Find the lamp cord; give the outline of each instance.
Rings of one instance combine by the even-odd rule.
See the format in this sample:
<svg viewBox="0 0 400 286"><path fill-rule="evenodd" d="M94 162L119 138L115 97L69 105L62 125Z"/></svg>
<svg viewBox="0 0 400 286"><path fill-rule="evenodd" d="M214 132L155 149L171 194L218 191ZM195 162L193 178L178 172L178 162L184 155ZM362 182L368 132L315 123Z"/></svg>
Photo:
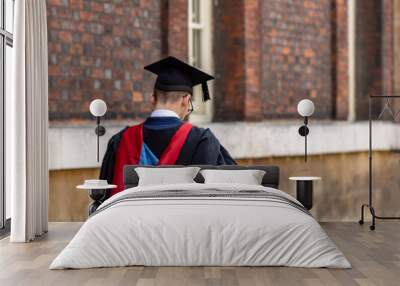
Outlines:
<svg viewBox="0 0 400 286"><path fill-rule="evenodd" d="M304 119L305 133L305 162L307 162L307 136L308 134L307 135L308 131L307 133L308 127L307 128L308 124L308 118L306 115Z"/></svg>
<svg viewBox="0 0 400 286"><path fill-rule="evenodd" d="M307 162L307 134L306 132L305 139L305 162Z"/></svg>
<svg viewBox="0 0 400 286"><path fill-rule="evenodd" d="M97 117L97 129L96 127L97 133L96 131L97 137L97 162L99 162L99 131L100 121L100 117Z"/></svg>

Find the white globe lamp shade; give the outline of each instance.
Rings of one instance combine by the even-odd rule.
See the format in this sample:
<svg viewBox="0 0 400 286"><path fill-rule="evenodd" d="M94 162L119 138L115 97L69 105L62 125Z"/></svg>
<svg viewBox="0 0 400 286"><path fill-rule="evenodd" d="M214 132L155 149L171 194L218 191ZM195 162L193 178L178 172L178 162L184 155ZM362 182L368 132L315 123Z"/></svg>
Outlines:
<svg viewBox="0 0 400 286"><path fill-rule="evenodd" d="M307 99L302 99L298 104L297 109L299 114L304 117L308 117L312 115L314 112L315 108L314 104L311 100Z"/></svg>
<svg viewBox="0 0 400 286"><path fill-rule="evenodd" d="M96 117L100 117L104 115L105 114L107 110L107 106L105 102L103 100L99 99L95 99L90 103L90 107L89 108L92 115Z"/></svg>

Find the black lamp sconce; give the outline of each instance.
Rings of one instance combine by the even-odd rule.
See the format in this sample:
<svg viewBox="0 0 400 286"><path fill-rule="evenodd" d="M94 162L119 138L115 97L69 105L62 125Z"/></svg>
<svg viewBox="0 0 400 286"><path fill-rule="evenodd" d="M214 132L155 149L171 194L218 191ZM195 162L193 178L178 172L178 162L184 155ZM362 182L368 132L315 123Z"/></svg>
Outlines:
<svg viewBox="0 0 400 286"><path fill-rule="evenodd" d="M304 117L304 125L301 126L298 131L300 135L304 137L305 139L305 153L304 157L306 163L307 161L307 136L310 132L308 126L308 118L313 114L315 109L314 105L312 101L308 99L302 99L298 104L297 109L299 114Z"/></svg>
<svg viewBox="0 0 400 286"><path fill-rule="evenodd" d="M94 99L90 104L90 108L89 106L90 112L91 114L96 117L96 123L97 125L95 129L95 133L97 136L97 162L99 162L99 137L105 135L106 131L105 127L100 124L101 118L105 114L107 110L107 106L105 102L103 100L99 99Z"/></svg>

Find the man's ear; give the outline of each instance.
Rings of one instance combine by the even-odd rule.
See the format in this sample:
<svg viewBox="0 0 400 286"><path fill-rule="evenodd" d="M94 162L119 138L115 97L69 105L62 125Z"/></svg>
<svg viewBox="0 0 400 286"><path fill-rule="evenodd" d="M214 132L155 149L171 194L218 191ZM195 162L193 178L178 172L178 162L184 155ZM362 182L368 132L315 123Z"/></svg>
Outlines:
<svg viewBox="0 0 400 286"><path fill-rule="evenodd" d="M186 107L187 106L189 105L189 100L191 95L189 94L187 94L183 96L182 99L182 105Z"/></svg>

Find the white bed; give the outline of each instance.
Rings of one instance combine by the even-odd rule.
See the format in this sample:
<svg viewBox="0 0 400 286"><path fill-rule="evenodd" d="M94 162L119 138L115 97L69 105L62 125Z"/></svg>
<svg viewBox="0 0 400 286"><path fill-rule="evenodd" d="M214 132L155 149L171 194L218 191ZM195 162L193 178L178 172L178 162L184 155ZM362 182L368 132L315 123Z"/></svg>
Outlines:
<svg viewBox="0 0 400 286"><path fill-rule="evenodd" d="M156 266L277 266L351 268L351 265L313 217L300 207L294 198L276 189L261 186L232 184L204 184L192 183L160 186L140 186L128 189L110 198L101 205L96 213L89 218L72 240L51 264L50 269L108 267L135 265Z"/></svg>

